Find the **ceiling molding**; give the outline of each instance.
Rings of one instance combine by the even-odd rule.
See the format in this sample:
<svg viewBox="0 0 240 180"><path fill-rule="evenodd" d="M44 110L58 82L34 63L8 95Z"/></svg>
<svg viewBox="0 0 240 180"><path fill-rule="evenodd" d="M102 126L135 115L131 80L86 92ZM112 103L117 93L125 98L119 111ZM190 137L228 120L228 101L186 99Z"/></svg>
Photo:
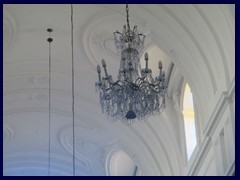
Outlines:
<svg viewBox="0 0 240 180"><path fill-rule="evenodd" d="M3 47L4 57L9 53L16 40L17 34L17 26L15 21L13 17L10 12L3 7Z"/></svg>
<svg viewBox="0 0 240 180"><path fill-rule="evenodd" d="M3 125L3 144L8 143L9 143L9 141L13 140L14 136L15 136L14 129L9 123L4 122Z"/></svg>

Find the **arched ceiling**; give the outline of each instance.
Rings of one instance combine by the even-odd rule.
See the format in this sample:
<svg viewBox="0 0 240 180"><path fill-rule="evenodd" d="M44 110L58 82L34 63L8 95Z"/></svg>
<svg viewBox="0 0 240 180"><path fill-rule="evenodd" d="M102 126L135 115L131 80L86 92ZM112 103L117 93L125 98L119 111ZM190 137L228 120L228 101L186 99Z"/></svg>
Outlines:
<svg viewBox="0 0 240 180"><path fill-rule="evenodd" d="M110 4L73 4L73 13L75 88L76 170L76 175L106 175L106 160L112 148L118 145L122 151L126 151L135 164L140 167L143 175L174 175L181 174L182 159L178 145L177 128L174 124L177 118L171 107L173 94L180 90L179 80L184 77L189 83L197 99L198 106L202 115L203 119L207 119L210 109L205 105L205 101L215 101L221 92L228 88L231 80L235 78L234 63L234 42L235 34L233 5L156 5L146 4L130 5L130 23L138 25L139 31L146 35L145 47L144 51L148 51L150 58L150 66L153 70L153 74L156 75L158 61L162 60L169 83L169 89L167 101L169 105L162 115L151 118L147 123L137 123L131 127L118 123L110 123L101 112L94 86L97 77L96 66L104 58L108 65L110 74L116 77L118 71L120 56L116 52L113 41L113 32L117 30L121 31L126 21L124 5ZM51 175L72 175L72 117L71 60L71 9L69 4L30 4L5 4L3 17L4 43L4 127L3 131L4 147L4 175L29 175L28 171L33 174L42 175L47 173L48 159L48 142L49 138L48 129L48 55L47 28L53 28L52 56L51 113Z"/></svg>

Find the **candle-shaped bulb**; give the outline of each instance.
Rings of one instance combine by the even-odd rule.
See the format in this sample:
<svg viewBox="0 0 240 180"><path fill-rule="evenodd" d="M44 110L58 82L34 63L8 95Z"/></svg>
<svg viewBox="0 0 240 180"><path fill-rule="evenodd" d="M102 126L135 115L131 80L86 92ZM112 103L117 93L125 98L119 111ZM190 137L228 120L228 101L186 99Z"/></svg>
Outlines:
<svg viewBox="0 0 240 180"><path fill-rule="evenodd" d="M145 59L147 62L148 58L148 53L146 51L145 55Z"/></svg>
<svg viewBox="0 0 240 180"><path fill-rule="evenodd" d="M148 53L146 51L145 55L146 67L144 68L148 69Z"/></svg>
<svg viewBox="0 0 240 180"><path fill-rule="evenodd" d="M101 73L100 75L101 72L100 65L97 65L97 70L99 83L101 83Z"/></svg>
<svg viewBox="0 0 240 180"><path fill-rule="evenodd" d="M160 60L158 64L160 70L161 68L162 70L162 62Z"/></svg>
<svg viewBox="0 0 240 180"><path fill-rule="evenodd" d="M125 68L125 60L126 60L124 56L122 59L122 68Z"/></svg>
<svg viewBox="0 0 240 180"><path fill-rule="evenodd" d="M107 68L106 67L106 63L104 59L102 59L102 65L104 69L106 79L108 77Z"/></svg>
<svg viewBox="0 0 240 180"><path fill-rule="evenodd" d="M165 72L163 70L162 75L164 78L165 76Z"/></svg>
<svg viewBox="0 0 240 180"><path fill-rule="evenodd" d="M101 73L100 65L97 65L97 73Z"/></svg>
<svg viewBox="0 0 240 180"><path fill-rule="evenodd" d="M105 67L106 67L106 63L104 59L102 59L102 66Z"/></svg>

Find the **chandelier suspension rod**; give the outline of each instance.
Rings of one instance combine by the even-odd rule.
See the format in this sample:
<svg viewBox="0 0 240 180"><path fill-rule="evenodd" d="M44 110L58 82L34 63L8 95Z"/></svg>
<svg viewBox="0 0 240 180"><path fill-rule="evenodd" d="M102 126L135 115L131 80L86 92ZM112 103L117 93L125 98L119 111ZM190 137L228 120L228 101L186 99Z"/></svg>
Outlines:
<svg viewBox="0 0 240 180"><path fill-rule="evenodd" d="M126 4L126 10L127 20L127 24L128 32L130 32L130 28L129 17L129 11L128 4Z"/></svg>
<svg viewBox="0 0 240 180"><path fill-rule="evenodd" d="M48 132L49 137L48 142L48 176L50 176L50 173L51 155L50 151L51 153L51 43L53 40L51 37L51 32L54 30L50 28L49 29L48 27L47 32L49 32L49 38L47 40L49 44L49 104L48 108L49 112L48 123L48 128L49 132Z"/></svg>
<svg viewBox="0 0 240 180"><path fill-rule="evenodd" d="M73 176L75 176L75 114L74 110L75 111L74 107L75 103L74 98L74 61L73 44L73 6L71 3L71 41L72 57L72 119L73 117L72 121L73 137L73 149L72 151L73 155L72 159L73 157Z"/></svg>

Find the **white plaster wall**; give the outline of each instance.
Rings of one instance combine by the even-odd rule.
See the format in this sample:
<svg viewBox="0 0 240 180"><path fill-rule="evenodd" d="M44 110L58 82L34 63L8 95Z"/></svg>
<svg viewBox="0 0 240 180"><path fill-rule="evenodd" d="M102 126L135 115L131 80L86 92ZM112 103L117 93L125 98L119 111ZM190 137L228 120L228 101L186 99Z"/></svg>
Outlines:
<svg viewBox="0 0 240 180"><path fill-rule="evenodd" d="M236 112L232 108L233 102L232 97L227 96L232 93L228 91L220 102L219 110L218 108L214 109L219 113L215 113L215 115L205 134L204 139L206 139L210 142L206 144L203 143L199 145L202 147L201 152L193 161L190 169L188 175L213 175L217 176L218 175L222 176L227 175L231 175L235 169L235 129L233 129L233 123L235 120L233 115L231 114Z"/></svg>
<svg viewBox="0 0 240 180"><path fill-rule="evenodd" d="M213 147L211 147L208 154L207 154L206 158L203 163L204 164L201 166L205 168L200 168L200 169L197 175L200 176L209 176L213 175L213 176L217 174L216 171L216 166L214 156L214 152Z"/></svg>

